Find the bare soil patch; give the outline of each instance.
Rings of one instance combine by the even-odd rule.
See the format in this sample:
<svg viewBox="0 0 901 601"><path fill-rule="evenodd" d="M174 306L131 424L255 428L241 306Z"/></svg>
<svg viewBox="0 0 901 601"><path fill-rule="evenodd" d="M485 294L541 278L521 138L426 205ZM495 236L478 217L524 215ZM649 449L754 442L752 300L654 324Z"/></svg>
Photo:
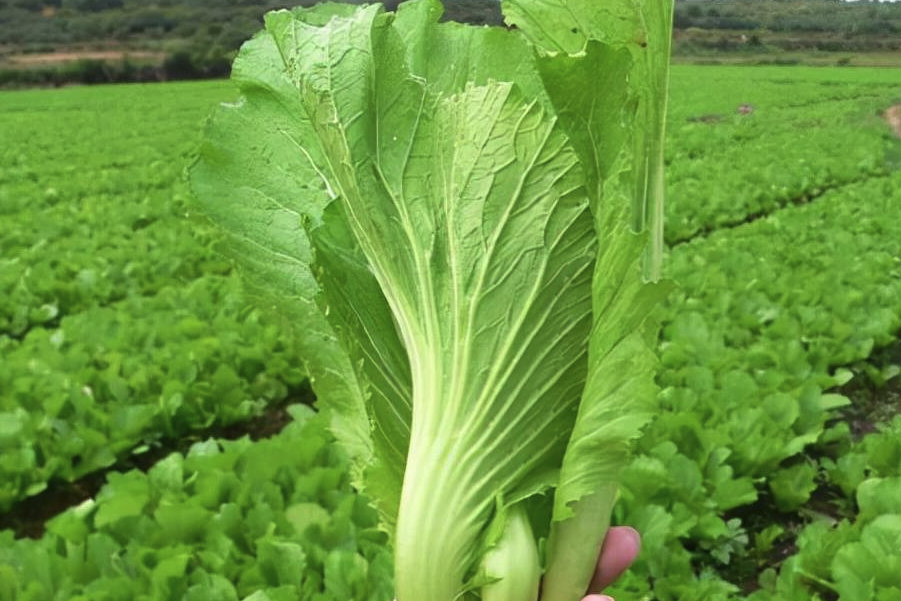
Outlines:
<svg viewBox="0 0 901 601"><path fill-rule="evenodd" d="M901 377L896 375L883 382L876 382L862 371L854 378L836 391L852 400L852 404L840 410L842 417L849 425L856 439L878 430L878 424L890 422L896 415L901 415ZM898 338L891 344L873 353L866 363L877 368L877 373L884 367L901 365L901 331Z"/></svg>
<svg viewBox="0 0 901 601"><path fill-rule="evenodd" d="M901 104L896 104L886 110L884 114L885 120L892 129L897 137L901 138Z"/></svg>
<svg viewBox="0 0 901 601"><path fill-rule="evenodd" d="M43 53L13 55L5 57L4 62L11 66L18 67L39 67L85 60L108 61L120 61L126 59L145 61L161 61L166 57L163 53L144 51L99 50L91 51L62 51Z"/></svg>

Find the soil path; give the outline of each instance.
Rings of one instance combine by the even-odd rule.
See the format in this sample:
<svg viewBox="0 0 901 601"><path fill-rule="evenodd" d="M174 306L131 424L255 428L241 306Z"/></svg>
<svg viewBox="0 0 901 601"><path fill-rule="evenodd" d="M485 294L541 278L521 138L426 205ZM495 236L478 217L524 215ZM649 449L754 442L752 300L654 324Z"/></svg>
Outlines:
<svg viewBox="0 0 901 601"><path fill-rule="evenodd" d="M13 66L26 67L41 66L61 64L81 60L110 61L123 60L127 58L135 60L160 61L165 58L165 54L156 52L142 51L104 50L102 51L69 51L13 55L5 58L5 62Z"/></svg>
<svg viewBox="0 0 901 601"><path fill-rule="evenodd" d="M884 117L886 121L893 130L897 137L901 138L901 104L896 104L887 109L884 114Z"/></svg>

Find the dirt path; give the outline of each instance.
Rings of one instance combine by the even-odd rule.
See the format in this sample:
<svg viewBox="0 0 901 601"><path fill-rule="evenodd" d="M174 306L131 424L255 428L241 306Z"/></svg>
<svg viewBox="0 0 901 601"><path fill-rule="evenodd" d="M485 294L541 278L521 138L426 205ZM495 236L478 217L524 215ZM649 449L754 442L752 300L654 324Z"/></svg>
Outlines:
<svg viewBox="0 0 901 601"><path fill-rule="evenodd" d="M14 55L6 57L5 62L13 66L23 67L53 65L82 60L95 60L99 61L112 60L122 60L126 58L151 61L160 61L166 57L163 53L144 51L103 50L101 51L67 51Z"/></svg>
<svg viewBox="0 0 901 601"><path fill-rule="evenodd" d="M884 117L886 121L893 130L897 137L901 138L901 104L896 104L887 109L884 114Z"/></svg>

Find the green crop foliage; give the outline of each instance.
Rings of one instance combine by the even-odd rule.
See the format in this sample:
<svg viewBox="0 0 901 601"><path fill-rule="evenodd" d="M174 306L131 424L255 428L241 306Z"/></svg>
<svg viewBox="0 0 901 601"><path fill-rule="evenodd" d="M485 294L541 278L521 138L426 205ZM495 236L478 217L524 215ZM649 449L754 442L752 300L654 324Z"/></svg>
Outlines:
<svg viewBox="0 0 901 601"><path fill-rule="evenodd" d="M620 600L889 600L897 597L899 429L890 390L897 390L897 358L861 365L898 338L901 270L901 182L897 173L898 142L890 137L878 114L901 98L898 70L674 66L667 128L667 276L679 284L661 310L659 409L625 469L613 519L640 529L644 548L634 567L608 592ZM80 88L0 93L0 497L6 505L139 452L187 439L184 450L210 425L238 424L305 389L306 372L288 324L251 308L213 229L192 214L182 173L201 139L202 120L214 102L233 102L237 93L225 82ZM246 600L389 601L394 593L391 546L368 499L354 490L352 465L319 418L295 408L296 423L268 441L206 441L165 459L146 474L115 469L97 497L56 517L40 540L16 540L11 532L0 533L0 599ZM889 400L868 418L835 387L854 375L886 385L873 393ZM755 106L751 115L734 112L744 102Z"/></svg>

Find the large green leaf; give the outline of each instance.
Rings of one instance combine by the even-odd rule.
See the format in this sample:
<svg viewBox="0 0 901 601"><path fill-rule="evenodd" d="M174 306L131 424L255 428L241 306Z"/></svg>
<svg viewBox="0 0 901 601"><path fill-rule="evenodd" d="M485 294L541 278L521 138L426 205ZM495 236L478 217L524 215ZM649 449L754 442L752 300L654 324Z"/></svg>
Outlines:
<svg viewBox="0 0 901 601"><path fill-rule="evenodd" d="M319 29L280 14L268 21L309 114L316 115L316 137L326 159L322 170L344 209L310 230L314 239L341 240L335 233L347 222L390 306L410 362L413 386L413 422L396 540L398 598L455 598L476 561L480 534L498 497L513 496L537 474L559 464L584 381L591 314L591 276L596 238L577 158L555 120L534 102L526 102L511 85L495 83L446 98L437 97L396 58L404 53L403 38L373 8ZM323 286L353 276L337 245L318 244ZM329 318L346 319L347 312L337 311Z"/></svg>
<svg viewBox="0 0 901 601"><path fill-rule="evenodd" d="M517 27L540 48L547 52L575 55L584 51L590 40L594 40L615 46L644 42L644 29L640 15L641 4L649 0L606 0L602 2L595 0L503 0L503 10L506 22Z"/></svg>
<svg viewBox="0 0 901 601"><path fill-rule="evenodd" d="M462 92L468 85L485 85L492 81L514 82L525 97L539 101L545 107L551 106L541 78L535 67L536 56L533 47L521 36L498 27L473 27L451 22L438 23L443 10L439 0L420 0L401 4L398 8L395 27L404 39L408 64L412 74L422 78L432 92L443 94Z"/></svg>
<svg viewBox="0 0 901 601"><path fill-rule="evenodd" d="M591 581L612 511L620 469L628 463L631 444L653 415L657 390L654 380L657 360L654 350L657 331L647 317L670 289L668 283L649 284L644 281L641 266L647 238L631 232L624 209L606 211L598 221L601 242L592 282L594 322L589 343L589 371L578 414L564 458L554 496L553 523L548 544L547 567L541 601L567 601L583 594Z"/></svg>
<svg viewBox="0 0 901 601"><path fill-rule="evenodd" d="M357 459L358 473L371 461L372 447L362 388L348 357L315 302L319 289L310 268L312 250L303 226L304 219L318 220L332 193L318 169L323 156L315 141L312 125L292 83L287 77L281 57L271 35L264 31L244 46L235 63L232 77L242 95L238 103L221 106L206 128L205 141L198 160L191 170L191 183L199 206L229 237L223 248L241 264L249 290L260 298L260 305L272 307L288 321L302 325L294 329L314 388L334 408L335 430L345 447Z"/></svg>
<svg viewBox="0 0 901 601"><path fill-rule="evenodd" d="M603 225L600 249L593 278L593 303L595 319L589 343L589 371L579 413L565 457L555 498L554 519L563 519L571 515L569 505L607 483L617 481L619 471L627 462L630 443L652 416L657 389L654 380L657 359L653 349L656 341L656 329L647 321L650 313L671 289L668 283L646 284L641 275L641 255L646 246L645 236L631 233L622 212L611 212Z"/></svg>
<svg viewBox="0 0 901 601"><path fill-rule="evenodd" d="M345 210L311 235L329 235L346 219L390 305L410 361L413 384L413 423L396 541L398 598L454 598L477 559L473 553L496 498L511 494L533 474L558 464L584 381L587 337L591 316L591 269L596 241L577 158L552 118L535 103L526 103L509 84L490 84L444 99L434 96L395 59L403 49L401 37L372 10L319 30L298 22L278 24L280 47L310 114L318 115L316 136L326 156L323 171ZM329 283L328 267L340 268L338 262L320 262Z"/></svg>
<svg viewBox="0 0 901 601"><path fill-rule="evenodd" d="M562 464L554 518L567 519L572 507L614 477L629 440L648 416L642 401L654 393L643 323L659 291L643 285L639 265L646 238L630 232L624 210L613 210L600 200L621 159L631 55L591 41L584 55L537 58L518 33L437 23L441 7L433 0L405 4L395 18L374 5L353 11L282 11L268 15L266 32L245 47L237 73L245 99L216 117L202 160L194 171L196 189L211 216L232 234L233 252L254 270L251 281L280 295L279 306L307 330L305 351L320 403L334 413L333 425L362 467L362 485L377 497L384 522L394 532L398 599L455 600L477 581L486 528L495 510L551 487ZM578 86L596 68L606 74L586 89ZM582 91L585 101L568 97Z"/></svg>
<svg viewBox="0 0 901 601"><path fill-rule="evenodd" d="M662 254L663 145L671 12L670 0L617 0L599 4L591 0L504 0L507 22L518 27L542 52L538 65L553 105L584 166L601 241L593 280L594 322L589 351L589 373L578 417L562 466L554 501L554 519L548 544L548 565L542 593L542 601L564 601L577 598L585 591L592 576L614 502L619 467L626 463L630 444L650 418L656 393L653 377L656 361L652 348L653 330L644 322L667 288L645 284L643 274L658 279ZM632 204L631 229L650 232L641 236L631 233L623 207ZM624 140L629 142L627 152L621 154Z"/></svg>
<svg viewBox="0 0 901 601"><path fill-rule="evenodd" d="M419 231L440 269L434 281L420 284L431 287L427 321L416 327L425 333L421 340L411 340L410 351L423 361L420 386L414 397L414 421L403 506L411 512L398 523L398 553L418 561L398 569L411 583L398 582L398 594L410 599L424 598L419 570L440 567L434 578L460 577L439 566L465 566L496 497L516 496L520 486L532 486L532 478L559 464L585 376L586 335L590 324L590 277L595 239L577 159L554 121L534 104L525 104L509 85L494 84L450 99L440 104L431 171L439 177L430 196L436 227ZM438 550L420 536L425 524L442 524L433 535L444 542Z"/></svg>
<svg viewBox="0 0 901 601"><path fill-rule="evenodd" d="M544 53L551 56L592 54L591 45L599 41L609 46L626 48L633 55L634 65L629 81L637 106L634 122L630 120L631 154L627 162L631 171L632 225L636 231L650 230L650 246L645 265L645 272L649 279L659 279L663 250L664 140L673 11L673 0L611 0L599 3L595 0L502 0L506 22L515 26ZM590 112L594 118L610 117L613 107L601 101ZM544 69L545 86L552 91L558 83L555 69ZM597 71L594 80L608 77L607 71ZM587 73L584 79L567 81L593 81Z"/></svg>
<svg viewBox="0 0 901 601"><path fill-rule="evenodd" d="M411 380L406 352L398 336L390 309L349 228L341 204L333 203L325 210L323 226L316 228L314 237L319 277L322 282L326 314L354 361L367 395L367 406L372 426L372 440L375 453L371 465L366 466L365 488L381 511L383 524L390 531L396 522L409 438L412 395ZM322 398L325 406L333 406L331 397L327 395ZM333 407L339 412L343 409L340 405Z"/></svg>
<svg viewBox="0 0 901 601"><path fill-rule="evenodd" d="M603 212L600 204L603 198L605 205L616 208L615 199L611 195L614 191L611 186L605 199L604 191L605 183L618 177L622 166L621 157L633 120L634 107L630 107L629 76L634 61L627 50L592 41L587 43L583 52L575 56L560 54L538 58L537 65L554 110L577 152L583 166L595 214Z"/></svg>

